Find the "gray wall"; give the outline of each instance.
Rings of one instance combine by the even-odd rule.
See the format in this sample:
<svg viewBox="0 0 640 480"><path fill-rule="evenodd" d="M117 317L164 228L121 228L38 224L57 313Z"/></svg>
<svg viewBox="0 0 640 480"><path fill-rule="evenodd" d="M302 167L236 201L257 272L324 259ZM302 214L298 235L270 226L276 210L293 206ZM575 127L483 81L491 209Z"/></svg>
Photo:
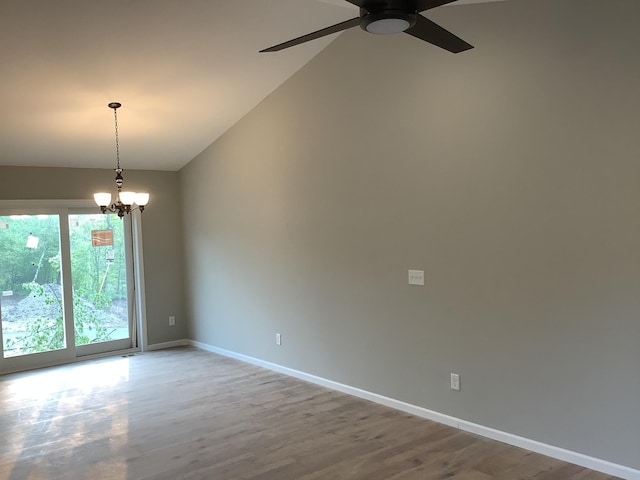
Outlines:
<svg viewBox="0 0 640 480"><path fill-rule="evenodd" d="M152 344L184 339L186 335L186 321L184 309L182 242L182 233L179 225L180 207L179 177L177 172L140 171L128 170L124 173L126 185L134 190L149 191L151 195L150 204L143 214L142 221L146 290L146 301L148 328L148 343ZM115 188L113 170L55 168L0 167L0 200L63 199L92 199L94 191ZM168 315L176 315L176 326L168 327Z"/></svg>
<svg viewBox="0 0 640 480"><path fill-rule="evenodd" d="M512 1L437 9L430 16L478 47L456 57L404 35L379 38L355 29L345 33L227 133L181 171L185 222L191 339L338 381L511 433L640 469L640 187L640 107L638 58L640 3L636 0ZM425 269L426 287L407 286L407 269ZM450 372L461 374L462 392L452 392L448 386ZM275 347L274 333L282 332L283 346Z"/></svg>

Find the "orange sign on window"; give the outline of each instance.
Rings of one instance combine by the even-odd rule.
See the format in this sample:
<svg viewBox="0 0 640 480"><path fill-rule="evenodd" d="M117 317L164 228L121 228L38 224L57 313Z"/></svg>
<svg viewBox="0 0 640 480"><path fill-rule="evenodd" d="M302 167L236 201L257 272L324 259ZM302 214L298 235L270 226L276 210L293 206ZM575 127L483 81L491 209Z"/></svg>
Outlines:
<svg viewBox="0 0 640 480"><path fill-rule="evenodd" d="M105 246L113 246L113 230L93 230L91 233L92 240L92 244L94 247Z"/></svg>

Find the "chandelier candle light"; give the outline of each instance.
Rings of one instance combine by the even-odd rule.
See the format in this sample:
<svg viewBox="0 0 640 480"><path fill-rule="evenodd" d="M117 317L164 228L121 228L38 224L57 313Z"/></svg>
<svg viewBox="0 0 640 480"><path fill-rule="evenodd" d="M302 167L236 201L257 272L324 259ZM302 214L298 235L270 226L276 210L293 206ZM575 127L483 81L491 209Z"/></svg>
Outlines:
<svg viewBox="0 0 640 480"><path fill-rule="evenodd" d="M103 214L108 212L116 213L122 219L125 213L129 213L137 208L142 212L149 201L149 193L139 193L128 191L122 191L123 182L123 178L122 174L123 170L120 166L119 149L119 139L118 130L117 109L122 105L117 102L108 103L108 107L114 109L115 132L116 150L117 168L115 169L116 175L115 180L117 188L117 195L116 202L111 204L111 193L100 192L94 194L94 200L99 207Z"/></svg>

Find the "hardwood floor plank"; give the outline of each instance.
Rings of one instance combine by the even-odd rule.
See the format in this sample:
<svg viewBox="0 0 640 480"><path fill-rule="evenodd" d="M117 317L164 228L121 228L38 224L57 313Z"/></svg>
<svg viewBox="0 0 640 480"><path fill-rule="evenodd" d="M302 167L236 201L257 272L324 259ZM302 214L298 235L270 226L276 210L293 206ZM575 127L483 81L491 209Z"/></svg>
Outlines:
<svg viewBox="0 0 640 480"><path fill-rule="evenodd" d="M497 442L241 362L191 348L180 348L122 358L118 357L0 377L0 480L106 480L195 480L199 479L232 480L448 480L613 480L615 478Z"/></svg>

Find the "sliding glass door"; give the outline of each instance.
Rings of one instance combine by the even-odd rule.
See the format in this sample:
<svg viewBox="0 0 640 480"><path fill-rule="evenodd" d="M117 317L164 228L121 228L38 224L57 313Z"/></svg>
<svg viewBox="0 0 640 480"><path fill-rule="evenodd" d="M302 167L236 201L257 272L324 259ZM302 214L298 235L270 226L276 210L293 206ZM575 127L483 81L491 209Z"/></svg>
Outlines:
<svg viewBox="0 0 640 480"><path fill-rule="evenodd" d="M120 219L116 214L72 213L69 217L69 232L70 240L75 342L79 354L87 354L131 348L133 327L129 288L132 283L129 269L130 232L128 219Z"/></svg>
<svg viewBox="0 0 640 480"><path fill-rule="evenodd" d="M136 334L132 317L131 231L129 215L123 221L115 215L96 214L90 210L24 208L16 212L0 211L0 334L1 345L0 372L31 368L70 361L79 356L133 348Z"/></svg>

